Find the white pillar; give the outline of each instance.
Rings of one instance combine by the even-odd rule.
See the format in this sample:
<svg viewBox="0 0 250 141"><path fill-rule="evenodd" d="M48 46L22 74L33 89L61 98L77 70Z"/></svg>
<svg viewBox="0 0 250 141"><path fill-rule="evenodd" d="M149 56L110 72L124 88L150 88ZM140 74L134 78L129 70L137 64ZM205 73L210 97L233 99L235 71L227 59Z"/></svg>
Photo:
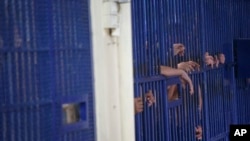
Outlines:
<svg viewBox="0 0 250 141"><path fill-rule="evenodd" d="M116 38L110 37L103 27L104 20L103 11L103 4L102 0L91 0L91 10L92 36L93 58L95 96L96 136L96 141L134 141L134 128L133 93L133 85L132 62L132 50L130 14L130 3L121 4L120 29L120 37Z"/></svg>
<svg viewBox="0 0 250 141"><path fill-rule="evenodd" d="M120 35L118 39L119 43L118 51L119 61L119 69L120 75L119 73L120 83L120 96L121 114L122 136L122 141L133 141L135 140L134 119L134 96L133 91L134 93L133 86L133 68L132 41L132 35L131 30L132 32L131 13L131 3L122 3L124 4L120 4Z"/></svg>

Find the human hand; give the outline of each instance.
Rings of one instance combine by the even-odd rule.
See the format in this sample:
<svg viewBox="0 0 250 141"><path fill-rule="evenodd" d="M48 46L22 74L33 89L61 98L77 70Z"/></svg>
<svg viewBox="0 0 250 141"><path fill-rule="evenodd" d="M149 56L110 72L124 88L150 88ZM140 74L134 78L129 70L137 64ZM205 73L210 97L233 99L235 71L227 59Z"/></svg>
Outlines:
<svg viewBox="0 0 250 141"><path fill-rule="evenodd" d="M152 90L149 90L145 95L146 100L149 107L153 105L156 101L154 96L152 92Z"/></svg>
<svg viewBox="0 0 250 141"><path fill-rule="evenodd" d="M205 56L205 62L207 66L211 66L213 69L214 62L214 58L211 56L210 56L208 52L206 52L204 58Z"/></svg>
<svg viewBox="0 0 250 141"><path fill-rule="evenodd" d="M184 45L180 43L175 43L177 44L173 44L174 57L175 55L184 56L185 46Z"/></svg>
<svg viewBox="0 0 250 141"><path fill-rule="evenodd" d="M220 53L219 56L219 63L224 64L225 62L225 55L222 53Z"/></svg>
<svg viewBox="0 0 250 141"><path fill-rule="evenodd" d="M134 98L134 108L135 114L139 113L143 111L143 104L142 97L136 97L138 98Z"/></svg>
<svg viewBox="0 0 250 141"><path fill-rule="evenodd" d="M202 139L202 128L199 124L199 126L195 127L195 131L196 137L199 141L200 140Z"/></svg>
<svg viewBox="0 0 250 141"><path fill-rule="evenodd" d="M218 58L216 54L214 57L214 62L217 68L219 66L219 62L220 63Z"/></svg>
<svg viewBox="0 0 250 141"><path fill-rule="evenodd" d="M197 70L199 71L200 69L200 65L196 62L192 61L188 61L186 62L182 62L178 64L177 65L178 69L181 69L187 72L189 72Z"/></svg>

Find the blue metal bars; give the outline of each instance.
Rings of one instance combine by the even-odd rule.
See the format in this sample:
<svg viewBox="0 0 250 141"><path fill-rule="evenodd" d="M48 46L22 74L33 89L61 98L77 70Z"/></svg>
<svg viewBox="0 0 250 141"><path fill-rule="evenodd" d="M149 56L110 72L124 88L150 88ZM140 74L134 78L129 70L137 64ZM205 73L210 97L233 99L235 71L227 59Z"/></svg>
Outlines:
<svg viewBox="0 0 250 141"><path fill-rule="evenodd" d="M80 1L76 0L66 1L68 0L21 0L4 0L0 2L0 75L1 79L0 83L0 125L1 129L0 136L0 140L31 141L43 141L68 140L86 140L94 141L93 101L92 68L90 38L89 11L89 0ZM87 112L81 115L88 116L76 125L67 127L72 130L69 132L62 132L64 128L62 120L62 103L82 103L86 104L80 112Z"/></svg>
<svg viewBox="0 0 250 141"><path fill-rule="evenodd" d="M201 66L201 71L190 74L195 87L195 92L194 96L188 96L188 87L182 92L184 96L174 102L162 101L168 110L161 109L160 113L166 113L165 122L161 128L157 128L158 134L151 132L151 127L144 125L146 124L150 125L156 122L156 116L147 117L148 109L144 109L144 113L136 117L137 141L155 139L164 132L164 139L168 141L174 141L195 140L195 134L192 132L196 126L201 126L203 130L203 140L212 141L228 141L229 124L238 122L243 123L249 123L247 117L249 112L245 111L250 106L245 100L249 100L248 95L249 91L245 80L235 80L234 75L232 47L234 38L249 38L249 31L247 27L249 20L247 12L250 2L248 1L224 0L206 0L202 1L196 0L181 0L177 1L169 0L143 0L141 1L132 1L133 47L134 72L135 84L135 96L139 95L138 87L145 83L154 83L155 79L159 80L158 85L173 81L172 79L166 80L159 75L159 65L175 67L179 61L188 61L190 60L198 62ZM213 68L206 66L204 62L204 55L206 51L213 56L223 53L226 55L226 64ZM183 43L186 48L184 57L179 57L173 56L173 49L172 47L174 43ZM168 95L165 89L169 85L159 88L157 95ZM202 102L202 110L198 108ZM242 108L242 103L244 103L244 108Z"/></svg>

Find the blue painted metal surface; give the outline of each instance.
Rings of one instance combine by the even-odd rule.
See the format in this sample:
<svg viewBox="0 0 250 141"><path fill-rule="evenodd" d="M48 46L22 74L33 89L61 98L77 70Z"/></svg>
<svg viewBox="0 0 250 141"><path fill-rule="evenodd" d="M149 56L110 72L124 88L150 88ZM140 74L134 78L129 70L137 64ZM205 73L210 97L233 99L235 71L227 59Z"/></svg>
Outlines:
<svg viewBox="0 0 250 141"><path fill-rule="evenodd" d="M16 0L4 0L0 2L0 73L1 81L0 88L0 140L7 141L15 140L16 141L58 141L62 140L67 141L83 140L94 141L94 131L93 94L92 77L91 44L90 33L89 0L70 0L24 0L20 1ZM62 106L65 103L81 103L81 114L82 120L72 125L63 125Z"/></svg>
<svg viewBox="0 0 250 141"><path fill-rule="evenodd" d="M236 91L237 96L234 98L237 100L236 104L238 105L234 106L237 108L237 120L239 124L247 123L248 124L250 123L249 118L249 113L247 109L249 109L250 107L249 103L250 97L250 95L249 84L246 83L246 79L242 78L238 78L235 82L236 88L237 88ZM250 32L249 34L250 29L248 28L247 28L250 22L249 16L250 16L247 11L249 9L250 3L249 1L244 1L240 7L240 9L241 13L236 14L240 17L241 17L240 22L241 26L238 28L241 28L241 36L238 38L250 38ZM247 59L245 63L248 64Z"/></svg>
<svg viewBox="0 0 250 141"><path fill-rule="evenodd" d="M248 9L250 5L250 1L224 0L206 0L202 1L196 0L182 0L178 1L166 0L143 0L141 1L132 1L133 52L135 96L142 95L146 90L140 92L140 86L146 89L144 85L148 85L148 89L153 87L153 83L157 82L160 87L156 90L156 97L162 96L165 100L159 99L161 101L155 105L160 111L156 114L148 108L145 108L143 113L136 115L136 141L143 141L159 140L170 141L191 141L196 140L195 136L194 129L198 125L202 126L203 132L203 141L228 141L229 125L233 123L249 123L249 110L250 106L248 102L250 97L249 84L246 83L246 79L235 79L234 70L233 40L237 38L249 38L250 34L248 26L250 22L249 18ZM187 89L182 92L183 97L173 102L168 102L166 99L168 83L178 83L171 78L167 79L159 75L159 66L164 65L174 67L180 61L187 61L192 60L197 62L202 66L201 71L190 74L195 86L195 93L193 97L189 95ZM212 55L223 53L226 55L226 64L215 68L207 67L204 63L203 55L208 52ZM182 43L186 46L185 57L174 57L172 54L173 50L171 46L175 43ZM201 113L198 108L200 98L198 95L198 88L199 84L201 88L203 106ZM165 117L161 117L160 121L155 119L159 113L165 115ZM159 127L150 125L164 120ZM156 135L152 130L157 131ZM154 116L148 116L153 113ZM249 64L246 62L240 62L242 63ZM158 107L164 105L166 107Z"/></svg>
<svg viewBox="0 0 250 141"><path fill-rule="evenodd" d="M235 71L235 74L236 78L250 78L250 66L245 64L246 62L246 60L250 60L249 54L250 50L250 39L235 39L233 44L234 52Z"/></svg>

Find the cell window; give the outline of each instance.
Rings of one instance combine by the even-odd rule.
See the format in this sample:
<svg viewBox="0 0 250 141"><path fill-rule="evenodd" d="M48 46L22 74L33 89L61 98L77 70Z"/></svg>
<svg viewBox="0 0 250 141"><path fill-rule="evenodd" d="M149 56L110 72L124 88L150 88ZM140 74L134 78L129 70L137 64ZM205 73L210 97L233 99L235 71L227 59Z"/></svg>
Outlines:
<svg viewBox="0 0 250 141"><path fill-rule="evenodd" d="M63 124L71 124L76 123L81 121L85 121L87 120L86 111L86 103L66 103L68 104L64 104L62 105L63 117Z"/></svg>

